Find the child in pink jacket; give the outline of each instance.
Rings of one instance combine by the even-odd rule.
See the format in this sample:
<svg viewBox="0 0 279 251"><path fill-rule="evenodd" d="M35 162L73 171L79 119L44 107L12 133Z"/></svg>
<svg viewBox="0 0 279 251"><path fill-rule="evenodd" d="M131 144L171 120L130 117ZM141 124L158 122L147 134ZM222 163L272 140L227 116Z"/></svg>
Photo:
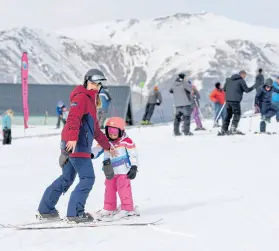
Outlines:
<svg viewBox="0 0 279 251"><path fill-rule="evenodd" d="M105 132L112 146L117 150L118 156L111 158L109 152L103 150L99 145L92 148L92 156L94 159L99 157L103 152L104 154L103 169L106 174L104 208L98 214L98 218L109 218L117 216L121 218L124 217L138 215L135 211L130 180L136 177L138 163L137 162L137 156L136 147L132 139L128 137L125 131L125 121L121 118L117 117L113 117L108 119L105 125ZM117 192L121 202L121 211L117 211Z"/></svg>

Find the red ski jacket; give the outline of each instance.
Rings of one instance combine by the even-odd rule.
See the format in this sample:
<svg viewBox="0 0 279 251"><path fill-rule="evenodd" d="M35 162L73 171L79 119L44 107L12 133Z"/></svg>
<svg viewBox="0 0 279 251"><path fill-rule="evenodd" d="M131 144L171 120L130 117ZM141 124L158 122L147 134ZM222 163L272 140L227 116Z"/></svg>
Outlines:
<svg viewBox="0 0 279 251"><path fill-rule="evenodd" d="M100 130L99 125L96 114L96 101L97 91L88 90L82 86L77 86L73 91L70 96L71 103L67 121L62 131L61 139L66 143L69 141L77 141L77 144L75 150L70 156L71 157L91 158L91 149L94 139L106 150L110 150L110 145L108 140L104 133Z"/></svg>

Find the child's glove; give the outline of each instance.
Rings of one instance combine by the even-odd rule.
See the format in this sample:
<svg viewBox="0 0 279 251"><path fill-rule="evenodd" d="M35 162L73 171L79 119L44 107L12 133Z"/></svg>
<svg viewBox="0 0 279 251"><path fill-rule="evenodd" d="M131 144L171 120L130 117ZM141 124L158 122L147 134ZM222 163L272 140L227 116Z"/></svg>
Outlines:
<svg viewBox="0 0 279 251"><path fill-rule="evenodd" d="M114 172L113 168L111 164L111 160L109 159L105 160L103 162L103 170L107 179L110 180L114 178Z"/></svg>
<svg viewBox="0 0 279 251"><path fill-rule="evenodd" d="M134 166L131 166L130 170L127 174L128 179L134 179L136 177L137 171L137 166L133 165Z"/></svg>

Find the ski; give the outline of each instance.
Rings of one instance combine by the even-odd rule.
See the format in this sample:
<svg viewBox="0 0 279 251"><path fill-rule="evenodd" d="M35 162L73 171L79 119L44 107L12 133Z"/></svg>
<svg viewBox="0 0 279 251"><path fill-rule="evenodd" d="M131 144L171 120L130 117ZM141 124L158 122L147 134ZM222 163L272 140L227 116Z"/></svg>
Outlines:
<svg viewBox="0 0 279 251"><path fill-rule="evenodd" d="M34 225L39 225L55 223L63 222L63 219L59 218L55 218L57 219L42 220L38 220L33 222L30 222L22 224L15 225L11 224L0 224L0 228L9 228L22 227Z"/></svg>
<svg viewBox="0 0 279 251"><path fill-rule="evenodd" d="M219 131L218 130L217 136L236 136L238 135L243 136L247 134L241 132L226 134L224 134Z"/></svg>
<svg viewBox="0 0 279 251"><path fill-rule="evenodd" d="M258 134L269 135L273 135L278 133L276 132L256 132L258 131L254 132L254 134Z"/></svg>
<svg viewBox="0 0 279 251"><path fill-rule="evenodd" d="M60 225L52 225L48 226L43 224L43 226L18 226L14 226L12 227L16 230L39 230L58 229L62 229L81 228L87 228L102 227L121 226L142 226L155 225L164 219L162 218L160 219L155 221L151 221L127 222L118 222L120 221L112 222L107 222L87 223L83 223L75 224L63 223Z"/></svg>

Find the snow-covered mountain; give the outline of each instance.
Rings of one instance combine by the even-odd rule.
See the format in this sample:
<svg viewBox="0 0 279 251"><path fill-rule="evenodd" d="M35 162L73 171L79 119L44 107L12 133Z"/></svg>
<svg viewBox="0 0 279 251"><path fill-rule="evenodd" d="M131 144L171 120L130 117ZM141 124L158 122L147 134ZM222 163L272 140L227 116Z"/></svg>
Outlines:
<svg viewBox="0 0 279 251"><path fill-rule="evenodd" d="M108 44L118 44L137 45L148 50L149 53L146 82L151 85L157 82L163 84L173 80L173 74L182 71L187 71L191 79L198 81L197 86L207 78L211 78L224 80L226 76L241 69L246 69L251 77L254 76L258 67L263 67L267 73L271 73L276 74L278 67L279 30L262 27L253 26L209 13L204 12L195 14L180 13L170 16L160 18L140 20L135 19L123 20L80 27L67 29L58 32L74 38L96 41Z"/></svg>
<svg viewBox="0 0 279 251"><path fill-rule="evenodd" d="M95 67L102 68L109 77L110 83L136 83L137 80L145 77L143 68L149 55L148 51L138 46L120 45L105 45L90 43L83 41L79 41L54 34L48 34L41 31L24 28L1 32L0 35L1 46L0 51L0 72L2 76L7 75L11 77L7 82L12 82L15 75L19 76L20 70L20 60L22 51L27 51L29 55L30 83L69 84L80 84L86 71L90 68Z"/></svg>
<svg viewBox="0 0 279 251"><path fill-rule="evenodd" d="M196 14L178 14L160 18L140 20L133 19L116 21L62 30L51 33L25 28L16 29L0 32L1 45L0 50L0 82L14 82L14 75L19 75L20 57L22 51L28 51L30 62L30 82L55 84L56 83L79 84L82 80L84 74L88 68L99 67L104 70L111 84L131 84L136 91L140 81L146 82L146 89L150 88L155 84L160 84L161 90L166 91L178 72L182 71L186 72L191 80L200 88L204 90L206 96L214 81L219 80L223 81L227 76L242 69L248 72L248 82L253 81L258 66L264 68L266 75L277 74L279 58L279 30L262 27L257 27L231 20L227 18L204 12Z"/></svg>

